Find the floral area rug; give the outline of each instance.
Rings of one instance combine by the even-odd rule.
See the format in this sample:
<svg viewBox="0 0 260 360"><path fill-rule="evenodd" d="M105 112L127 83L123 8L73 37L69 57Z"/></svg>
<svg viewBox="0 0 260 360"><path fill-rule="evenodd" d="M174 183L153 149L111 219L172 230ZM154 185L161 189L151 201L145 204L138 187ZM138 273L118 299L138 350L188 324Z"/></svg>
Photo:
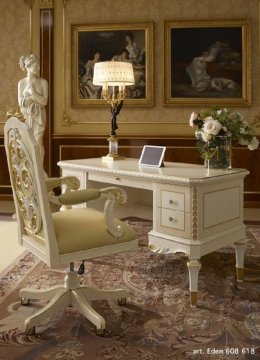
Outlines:
<svg viewBox="0 0 260 360"><path fill-rule="evenodd" d="M47 322L36 328L36 335L27 336L21 333L19 327L23 320L43 305L43 302L33 302L29 307L21 306L19 299L19 289L26 286L37 288L46 288L63 281L63 269L50 269L30 253L21 258L11 269L1 276L0 305L0 360L38 360L42 359L83 360L142 360L237 359L260 359L260 225L248 225L247 230L248 243L245 260L246 272L246 281L242 283L236 282L235 271L235 257L233 248L225 248L202 257L202 266L199 276L199 292L198 307L192 309L189 304L188 277L186 258L182 255L163 255L151 253L147 247L147 233L151 227L151 221L132 218L127 220L136 228L140 240L138 251L96 258L86 263L86 273L82 277L82 283L91 283L103 288L125 287L128 291L127 306L120 306L114 301L94 301L93 306L106 320L107 327L103 338L96 335L94 326L81 316L75 309L68 307L63 314L59 312Z"/></svg>

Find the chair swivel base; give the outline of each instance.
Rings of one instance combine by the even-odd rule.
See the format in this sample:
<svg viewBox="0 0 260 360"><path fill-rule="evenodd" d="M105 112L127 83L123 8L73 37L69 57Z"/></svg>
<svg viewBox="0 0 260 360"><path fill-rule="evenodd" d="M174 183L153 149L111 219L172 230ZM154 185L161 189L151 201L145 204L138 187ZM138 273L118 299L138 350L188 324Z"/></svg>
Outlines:
<svg viewBox="0 0 260 360"><path fill-rule="evenodd" d="M80 285L79 275L74 271L70 271L66 273L64 285L57 285L48 289L40 289L40 290L28 288L21 289L20 292L21 301L22 305L28 305L30 300L30 299L45 300L49 300L48 304L36 313L26 319L21 330L27 334L35 334L35 326L49 318L56 313L63 310L68 306L73 306L86 318L93 324L96 326L96 331L98 335L102 335L105 328L105 320L101 315L96 312L89 302L93 300L116 299L120 305L124 305L126 302L126 291L122 289L111 290L107 289L100 289L85 285Z"/></svg>

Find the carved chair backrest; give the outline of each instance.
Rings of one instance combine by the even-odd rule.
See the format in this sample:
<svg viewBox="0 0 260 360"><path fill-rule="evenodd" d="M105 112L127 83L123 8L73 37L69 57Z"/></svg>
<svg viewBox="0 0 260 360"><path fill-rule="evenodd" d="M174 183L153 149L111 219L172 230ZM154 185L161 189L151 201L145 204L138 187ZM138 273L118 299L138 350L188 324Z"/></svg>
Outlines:
<svg viewBox="0 0 260 360"><path fill-rule="evenodd" d="M18 228L19 243L26 248L39 257L50 266L52 262L52 257L57 259L58 255L58 249L52 219L47 190L39 147L31 130L26 123L22 122L15 117L11 117L4 126L5 146L10 177L13 192Z"/></svg>

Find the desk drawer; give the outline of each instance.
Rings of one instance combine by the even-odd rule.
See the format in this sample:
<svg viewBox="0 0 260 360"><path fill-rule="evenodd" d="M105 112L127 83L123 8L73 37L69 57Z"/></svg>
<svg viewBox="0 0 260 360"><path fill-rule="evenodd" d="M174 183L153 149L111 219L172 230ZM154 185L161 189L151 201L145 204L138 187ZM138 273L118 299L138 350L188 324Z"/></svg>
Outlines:
<svg viewBox="0 0 260 360"><path fill-rule="evenodd" d="M161 225L175 229L182 230L184 231L185 229L185 220L184 216L185 216L184 212L171 210L162 208L161 211L161 217L160 215L161 221Z"/></svg>
<svg viewBox="0 0 260 360"><path fill-rule="evenodd" d="M170 191L166 191L162 190L161 195L161 206L164 208L176 210L180 211L184 211L184 193L179 193Z"/></svg>
<svg viewBox="0 0 260 360"><path fill-rule="evenodd" d="M110 174L104 173L88 173L88 180L111 184L119 186L127 186L137 188L152 190L153 187L152 182L147 181L143 180L139 180L138 178L132 177L126 177L119 175Z"/></svg>
<svg viewBox="0 0 260 360"><path fill-rule="evenodd" d="M181 211L177 211L158 207L156 209L156 215L155 230L159 232L173 236L177 236L185 238L189 238L191 229L190 222L190 213L186 213Z"/></svg>

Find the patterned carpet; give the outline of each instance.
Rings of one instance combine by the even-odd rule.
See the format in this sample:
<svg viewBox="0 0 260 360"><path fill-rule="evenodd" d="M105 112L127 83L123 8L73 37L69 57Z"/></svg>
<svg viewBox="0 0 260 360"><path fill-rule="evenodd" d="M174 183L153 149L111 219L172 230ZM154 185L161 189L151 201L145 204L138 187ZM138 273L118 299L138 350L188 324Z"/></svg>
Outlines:
<svg viewBox="0 0 260 360"><path fill-rule="evenodd" d="M180 255L162 255L151 253L147 247L147 233L151 227L151 222L132 218L129 222L136 228L140 241L139 251L97 258L88 262L86 266L86 274L82 276L82 283L90 282L104 288L126 287L128 291L128 302L126 306L121 307L114 301L93 301L94 308L106 318L107 326L104 337L100 337L95 334L95 328L73 308L67 308L64 313L58 313L46 323L37 328L37 335L27 336L20 333L19 327L23 319L41 306L43 302L35 302L29 307L21 306L18 295L19 288L26 286L40 288L48 287L63 281L63 269L50 269L29 252L15 264L12 269L2 275L0 282L0 360L32 360L36 359L89 360L151 360L228 359L260 359L260 225L248 225L247 230L248 243L245 260L246 270L246 282L237 283L235 277L235 256L232 248L224 248L202 258L202 268L199 275L199 299L197 308L191 308L189 304L188 277L185 257Z"/></svg>

